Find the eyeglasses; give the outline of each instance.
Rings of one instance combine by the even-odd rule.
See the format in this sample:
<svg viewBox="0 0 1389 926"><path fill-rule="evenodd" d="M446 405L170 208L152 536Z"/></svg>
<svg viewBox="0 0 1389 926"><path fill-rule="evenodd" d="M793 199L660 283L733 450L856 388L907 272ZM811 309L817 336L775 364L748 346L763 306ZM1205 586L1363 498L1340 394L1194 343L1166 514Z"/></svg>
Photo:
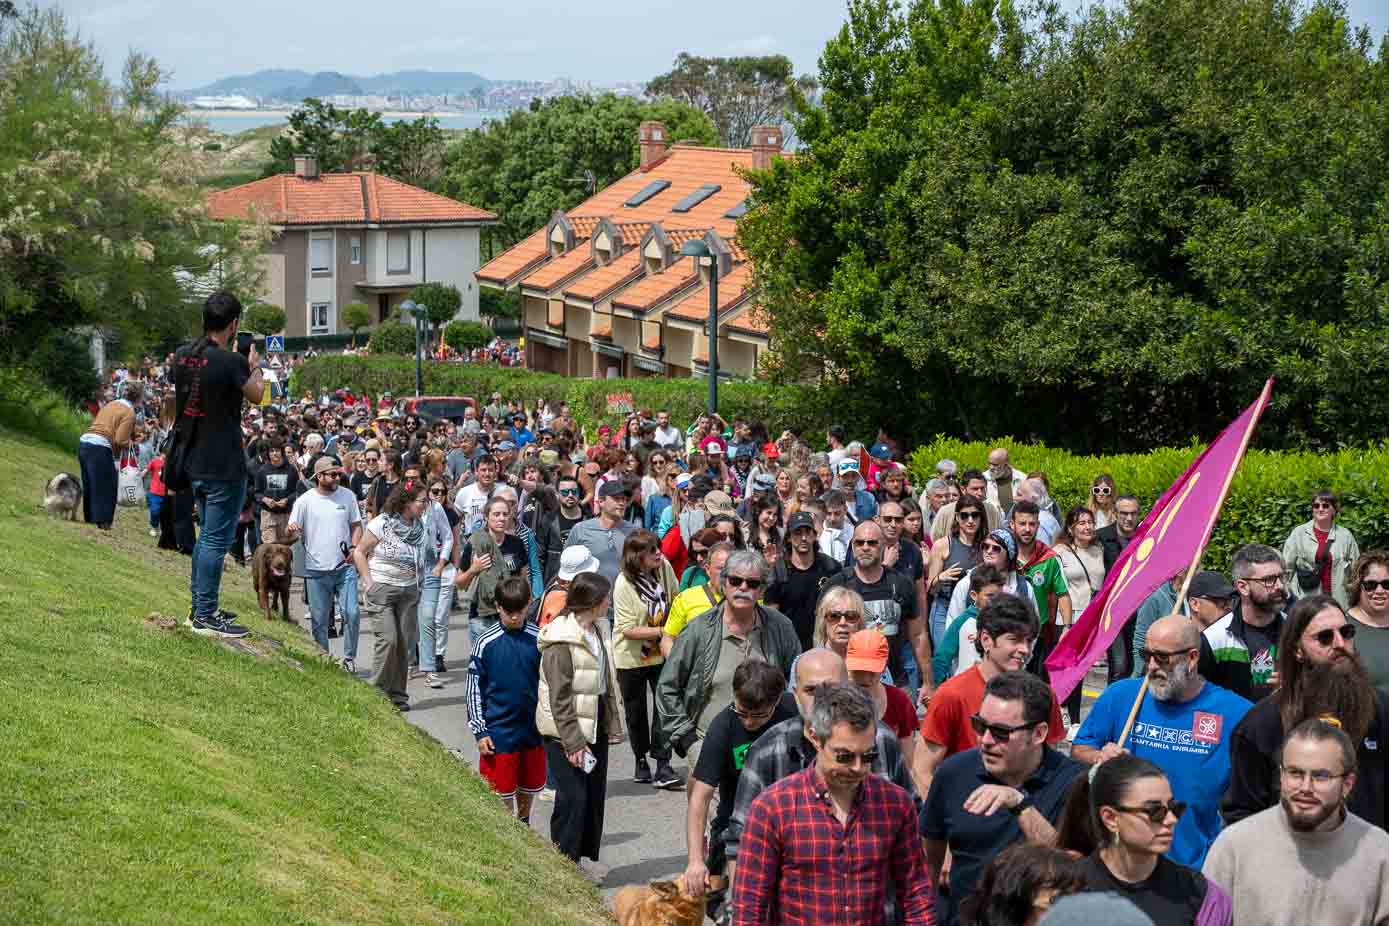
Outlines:
<svg viewBox="0 0 1389 926"><path fill-rule="evenodd" d="M1338 628L1329 628L1310 635L1321 647L1331 647L1337 633L1344 641L1350 641L1355 638L1357 629L1354 624L1347 623Z"/></svg>
<svg viewBox="0 0 1389 926"><path fill-rule="evenodd" d="M881 540L871 539L854 539L852 542L853 546L858 547L876 547L881 544Z"/></svg>
<svg viewBox="0 0 1389 926"><path fill-rule="evenodd" d="M1270 591L1283 584L1283 575L1280 573L1274 575L1262 577L1256 577L1252 576L1244 578L1243 581L1260 584L1266 590Z"/></svg>
<svg viewBox="0 0 1389 926"><path fill-rule="evenodd" d="M825 618L827 623L857 623L863 620L863 615L856 611L832 611L826 613Z"/></svg>
<svg viewBox="0 0 1389 926"><path fill-rule="evenodd" d="M1112 494L1112 489L1106 485L1097 485L1092 487L1092 494L1096 496L1106 497Z"/></svg>
<svg viewBox="0 0 1389 926"><path fill-rule="evenodd" d="M754 710L747 710L740 707L735 702L732 706L733 713L737 716L746 719L755 719L768 718L775 712L777 705L775 702L762 709Z"/></svg>
<svg viewBox="0 0 1389 926"><path fill-rule="evenodd" d="M1112 805L1113 809L1125 813L1131 813L1145 816L1152 825L1160 825L1165 821L1169 813L1174 817L1180 819L1187 808L1187 803L1179 800L1172 800L1166 803L1156 802L1149 803L1139 807L1129 807L1117 805Z"/></svg>
<svg viewBox="0 0 1389 926"><path fill-rule="evenodd" d="M1314 786L1319 788L1327 786L1333 780L1346 777L1347 773L1333 773L1326 769L1303 770L1299 768L1280 765L1280 776L1295 787L1301 787L1309 781Z"/></svg>
<svg viewBox="0 0 1389 926"><path fill-rule="evenodd" d="M966 511L964 512L959 512L956 516L958 520L967 521L978 521L980 518L980 513L976 511Z"/></svg>
<svg viewBox="0 0 1389 926"><path fill-rule="evenodd" d="M970 725L976 737L982 738L986 731L991 735L994 740L1000 744L1006 744L1015 732L1032 728L1038 725L1041 721L1013 726L998 724L991 724L986 721L978 714L970 716Z"/></svg>
<svg viewBox="0 0 1389 926"><path fill-rule="evenodd" d="M1384 590L1389 591L1389 579L1379 580L1362 579L1360 583L1361 590L1372 592L1378 590Z"/></svg>
<svg viewBox="0 0 1389 926"><path fill-rule="evenodd" d="M831 753L835 763L841 766L850 767L859 762L866 766L871 766L879 759L879 753L875 748L861 753L849 750L833 749Z"/></svg>
<svg viewBox="0 0 1389 926"><path fill-rule="evenodd" d="M737 588L746 587L754 591L760 589L764 583L763 579L759 577L749 577L733 575L727 575L724 580L732 587Z"/></svg>
<svg viewBox="0 0 1389 926"><path fill-rule="evenodd" d="M1192 651L1188 649L1168 652L1143 648L1139 654L1141 662L1145 666L1150 660L1156 662L1160 668L1166 668L1174 658L1184 655Z"/></svg>

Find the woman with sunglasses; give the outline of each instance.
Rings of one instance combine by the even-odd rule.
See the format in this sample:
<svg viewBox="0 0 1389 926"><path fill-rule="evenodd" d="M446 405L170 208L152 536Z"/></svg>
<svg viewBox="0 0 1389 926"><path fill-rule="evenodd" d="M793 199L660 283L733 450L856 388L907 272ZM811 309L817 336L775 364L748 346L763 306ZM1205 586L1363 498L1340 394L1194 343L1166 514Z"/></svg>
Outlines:
<svg viewBox="0 0 1389 926"><path fill-rule="evenodd" d="M948 614L952 597L961 578L979 561L980 547L985 533L986 513L983 501L973 496L964 496L956 504L951 530L946 542L937 544L931 548L927 569L927 595L931 603L929 626L933 648L939 646L948 624Z"/></svg>
<svg viewBox="0 0 1389 926"><path fill-rule="evenodd" d="M858 593L844 586L832 586L823 593L817 605L814 635L814 646L831 649L842 658L847 658L848 643L853 634L865 628L866 621L864 601Z"/></svg>
<svg viewBox="0 0 1389 926"><path fill-rule="evenodd" d="M664 450L654 450L647 456L645 466L641 478L641 494L646 508L650 510L652 500L658 497L668 497L668 489L666 476L669 458Z"/></svg>
<svg viewBox="0 0 1389 926"><path fill-rule="evenodd" d="M1359 557L1350 573L1347 590L1351 606L1347 613L1357 627L1356 647L1373 683L1380 689L1389 690L1389 551L1368 551Z"/></svg>
<svg viewBox="0 0 1389 926"><path fill-rule="evenodd" d="M1090 823L1097 847L1082 864L1088 891L1112 892L1128 899L1158 924L1176 926L1229 926L1232 922L1232 905L1228 896L1200 873L1166 858L1176 825L1186 808L1185 802L1173 800L1172 789L1161 769L1147 760L1123 753L1098 766L1089 785Z"/></svg>
<svg viewBox="0 0 1389 926"><path fill-rule="evenodd" d="M1291 596L1299 597L1316 593L1332 595L1343 607L1348 605L1347 582L1351 567L1361 554L1355 537L1349 530L1336 524L1338 505L1335 495L1327 488L1316 492L1311 504L1312 519L1293 529L1282 548L1286 586Z"/></svg>
<svg viewBox="0 0 1389 926"><path fill-rule="evenodd" d="M682 592L690 588L701 586L709 581L709 577L706 566L706 559L710 548L721 541L724 537L716 530L708 526L696 532L691 539L689 547L689 563L679 581L678 590Z"/></svg>
<svg viewBox="0 0 1389 926"><path fill-rule="evenodd" d="M419 668L425 675L427 686L438 689L444 686L442 675L448 670L445 661L448 630L448 619L453 599L453 586L460 552L458 548L460 517L448 502L448 482L437 476L425 480L429 485L429 500L424 517L426 541L426 568L418 606Z"/></svg>
<svg viewBox="0 0 1389 926"><path fill-rule="evenodd" d="M1011 532L1004 527L989 532L981 541L978 564L993 566L1005 577L1002 591L1020 598L1040 621L1036 604L1036 599L1025 579L1017 571L1017 543ZM955 621L969 606L969 580L973 568L956 585L947 609L947 626Z"/></svg>
<svg viewBox="0 0 1389 926"><path fill-rule="evenodd" d="M1087 506L1092 514L1096 530L1103 529L1116 521L1115 505L1116 493L1114 478L1108 474L1100 474L1094 479L1090 491L1090 497L1087 501Z"/></svg>

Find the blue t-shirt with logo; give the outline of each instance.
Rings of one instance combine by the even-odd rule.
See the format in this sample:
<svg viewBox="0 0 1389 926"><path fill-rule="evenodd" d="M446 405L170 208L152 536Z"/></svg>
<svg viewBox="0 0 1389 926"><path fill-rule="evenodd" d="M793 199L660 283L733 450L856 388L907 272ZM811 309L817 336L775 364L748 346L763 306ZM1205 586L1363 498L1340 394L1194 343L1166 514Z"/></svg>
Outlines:
<svg viewBox="0 0 1389 926"><path fill-rule="evenodd" d="M1169 859L1199 871L1208 849L1223 827L1218 804L1228 785L1230 774L1229 740L1235 728L1252 705L1247 699L1207 681L1194 699L1185 703L1162 702L1147 692L1126 745L1130 752L1159 766L1167 776L1175 799L1187 802L1188 808L1177 824ZM1073 742L1097 750L1119 738L1142 681L1127 678L1109 686L1097 700Z"/></svg>

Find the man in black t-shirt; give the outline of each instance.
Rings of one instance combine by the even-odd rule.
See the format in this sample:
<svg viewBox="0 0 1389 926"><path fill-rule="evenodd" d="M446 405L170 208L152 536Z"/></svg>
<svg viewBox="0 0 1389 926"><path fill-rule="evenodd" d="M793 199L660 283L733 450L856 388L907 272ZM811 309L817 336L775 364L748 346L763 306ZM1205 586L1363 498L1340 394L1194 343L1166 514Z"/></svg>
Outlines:
<svg viewBox="0 0 1389 926"><path fill-rule="evenodd" d="M567 546L570 533L575 525L586 519L581 505L582 489L575 477L566 476L559 479L557 487L559 506L557 521L561 536L561 544Z"/></svg>
<svg viewBox="0 0 1389 926"><path fill-rule="evenodd" d="M711 916L726 885L724 874L726 866L724 836L733 810L739 778L748 752L764 731L798 714L796 702L787 690L786 678L779 668L762 660L749 660L740 664L733 674L733 704L719 712L711 722L691 777L686 823L687 867L683 876L688 894L693 897L710 891L710 912ZM705 854L705 825L716 791L719 802L709 827L708 855Z"/></svg>
<svg viewBox="0 0 1389 926"><path fill-rule="evenodd" d="M825 580L822 592L834 586L844 586L858 593L865 601L866 628L877 628L890 639L889 665L894 684L905 688L907 679L900 648L894 643L903 637L911 643L918 666L930 666L931 650L929 640L924 632L923 615L919 612L915 586L906 576L884 567L882 560L885 537L881 526L874 520L860 522L854 530L851 550L856 564ZM921 698L929 697L932 686L928 670L922 673Z"/></svg>
<svg viewBox="0 0 1389 926"><path fill-rule="evenodd" d="M243 400L259 404L265 389L254 343L246 356L235 351L242 307L234 295L219 291L208 297L203 308L203 336L177 354L175 375L176 419L186 442L185 467L201 527L193 552L190 583L192 603L187 621L196 634L244 637L247 629L236 622L236 615L217 606L226 552L230 550L247 489L247 468L240 425Z"/></svg>
<svg viewBox="0 0 1389 926"><path fill-rule="evenodd" d="M840 565L818 549L817 537L812 516L806 512L798 512L789 519L787 530L787 555L780 557L773 571L773 578L764 598L765 603L776 607L790 619L796 630L803 652L814 647L815 612L821 588L827 579L841 571Z"/></svg>

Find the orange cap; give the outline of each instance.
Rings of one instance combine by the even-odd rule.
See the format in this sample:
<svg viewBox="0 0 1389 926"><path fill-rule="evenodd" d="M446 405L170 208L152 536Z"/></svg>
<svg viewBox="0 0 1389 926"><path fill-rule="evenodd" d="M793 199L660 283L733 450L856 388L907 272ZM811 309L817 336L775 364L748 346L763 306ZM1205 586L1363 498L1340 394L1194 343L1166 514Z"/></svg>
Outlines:
<svg viewBox="0 0 1389 926"><path fill-rule="evenodd" d="M849 671L866 671L881 673L887 665L889 654L889 646L887 638L877 629L865 629L855 633L849 638L846 659L846 666Z"/></svg>

